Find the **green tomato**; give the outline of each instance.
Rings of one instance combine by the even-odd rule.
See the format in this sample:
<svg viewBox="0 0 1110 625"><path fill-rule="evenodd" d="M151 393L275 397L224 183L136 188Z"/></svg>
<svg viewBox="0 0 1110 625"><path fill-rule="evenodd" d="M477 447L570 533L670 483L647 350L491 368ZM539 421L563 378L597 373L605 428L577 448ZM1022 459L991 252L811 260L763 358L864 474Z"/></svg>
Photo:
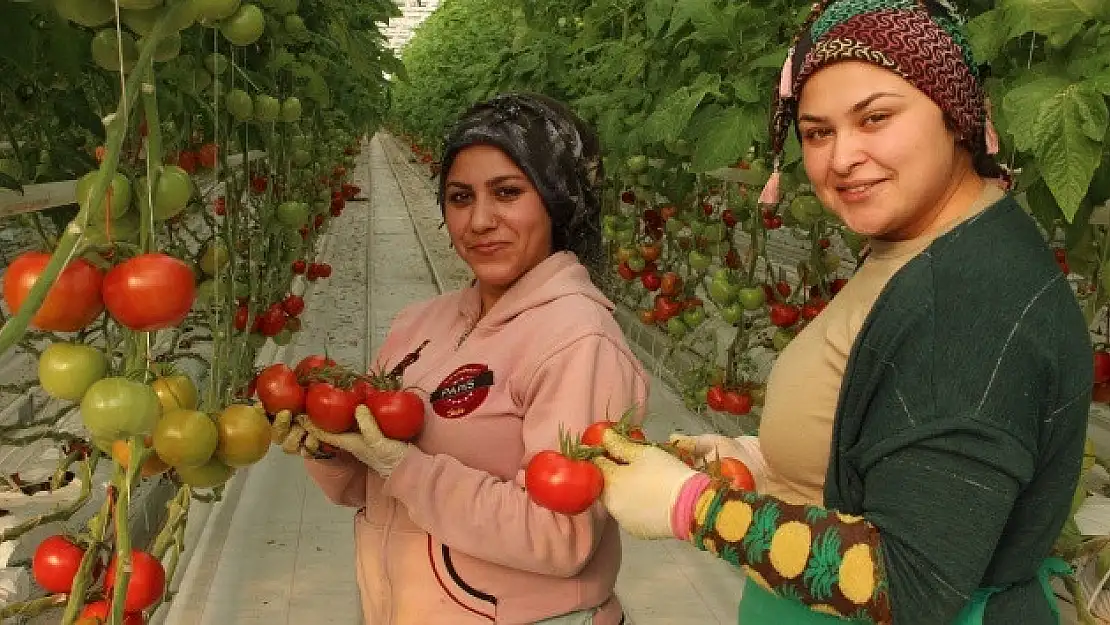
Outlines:
<svg viewBox="0 0 1110 625"><path fill-rule="evenodd" d="M680 339L685 336L689 329L683 321L682 319L676 316L669 319L667 323L667 331L670 336L675 339Z"/></svg>
<svg viewBox="0 0 1110 625"><path fill-rule="evenodd" d="M786 329L778 328L772 338L772 345L776 351L781 351L794 339L794 334Z"/></svg>
<svg viewBox="0 0 1110 625"><path fill-rule="evenodd" d="M666 232L673 235L677 235L685 228L686 224L681 220L675 217L668 220L665 225Z"/></svg>
<svg viewBox="0 0 1110 625"><path fill-rule="evenodd" d="M276 217L279 223L292 228L299 228L306 224L309 216L309 207L305 202L287 201L280 204L276 210Z"/></svg>
<svg viewBox="0 0 1110 625"><path fill-rule="evenodd" d="M264 32L265 22L263 13L258 7L252 4L242 4L234 15L221 22L219 27L221 32L228 41L234 45L245 46L255 43Z"/></svg>
<svg viewBox="0 0 1110 625"><path fill-rule="evenodd" d="M637 256L629 258L626 262L628 266L632 271L637 272L643 271L646 265L646 263L642 257Z"/></svg>
<svg viewBox="0 0 1110 625"><path fill-rule="evenodd" d="M732 284L734 277L732 271L728 268L719 268L713 272L712 280L721 282L725 284Z"/></svg>
<svg viewBox="0 0 1110 625"><path fill-rule="evenodd" d="M682 315L682 319L685 324L691 328L695 328L701 324L705 319L705 312L703 307L697 307L684 311Z"/></svg>
<svg viewBox="0 0 1110 625"><path fill-rule="evenodd" d="M85 27L94 28L101 26L112 20L115 15L115 4L110 0L55 0L54 5L58 13L64 18Z"/></svg>
<svg viewBox="0 0 1110 625"><path fill-rule="evenodd" d="M239 121L244 121L248 120L252 117L254 105L250 96L246 91L236 88L229 91L225 99L225 105L229 113Z"/></svg>
<svg viewBox="0 0 1110 625"><path fill-rule="evenodd" d="M229 62L226 56L218 52L213 52L205 57L204 63L209 72L215 76L219 76L225 72L229 66Z"/></svg>
<svg viewBox="0 0 1110 625"><path fill-rule="evenodd" d="M730 325L735 325L740 322L743 317L743 309L740 304L736 303L726 306L721 309L721 315L723 320Z"/></svg>
<svg viewBox="0 0 1110 625"><path fill-rule="evenodd" d="M219 432L213 419L203 412L186 409L176 409L168 412L160 418L153 432L153 446L161 460L174 467L197 467L206 464L213 455L219 443Z"/></svg>
<svg viewBox="0 0 1110 625"><path fill-rule="evenodd" d="M165 221L179 214L184 211L193 192L192 180L188 173L180 167L175 165L165 165L158 177L157 186L154 192L153 216L156 221ZM145 176L138 180L137 189L140 205L146 207L149 200L148 181Z"/></svg>
<svg viewBox="0 0 1110 625"><path fill-rule="evenodd" d="M291 160L295 167L304 167L311 163L311 154L307 150L296 148L291 153Z"/></svg>
<svg viewBox="0 0 1110 625"><path fill-rule="evenodd" d="M761 308L765 302L766 297L763 289L759 287L748 287L740 289L738 296L738 300L740 304L745 310L752 311Z"/></svg>
<svg viewBox="0 0 1110 625"><path fill-rule="evenodd" d="M276 98L263 94L255 96L254 107L254 116L256 120L263 122L270 122L274 121L279 117L281 110L281 104Z"/></svg>
<svg viewBox="0 0 1110 625"><path fill-rule="evenodd" d="M89 212L89 220L94 223L104 223L109 213L113 221L129 212L131 208L131 186L126 177L117 172L105 193L98 209L94 212ZM94 171L86 174L77 181L75 191L78 203L82 210L91 211L93 185L100 171Z"/></svg>
<svg viewBox="0 0 1110 625"><path fill-rule="evenodd" d="M248 283L240 281L236 281L233 285L233 296L236 298L246 298L250 296L250 287Z"/></svg>
<svg viewBox="0 0 1110 625"><path fill-rule="evenodd" d="M615 239L616 242L621 245L630 245L634 242L636 234L634 230L629 229L627 230L621 230L617 231Z"/></svg>
<svg viewBox="0 0 1110 625"><path fill-rule="evenodd" d="M122 68L124 72L130 72L137 62L139 54L135 39L129 32L123 31L117 34L116 29L106 28L94 35L91 44L91 55L97 66L109 71L119 71L121 67L121 54L122 56Z"/></svg>
<svg viewBox="0 0 1110 625"><path fill-rule="evenodd" d="M225 464L216 457L212 457L207 463L199 467L175 467L174 471L182 482L194 488L211 488L226 483L234 473L234 469Z"/></svg>
<svg viewBox="0 0 1110 625"><path fill-rule="evenodd" d="M294 97L288 97L281 104L281 110L280 117L282 122L295 122L300 118L302 111L302 107L298 98Z"/></svg>
<svg viewBox="0 0 1110 625"><path fill-rule="evenodd" d="M221 241L215 241L208 244L198 263L201 271L210 276L214 276L221 269L227 265L230 259L229 252L225 244Z"/></svg>
<svg viewBox="0 0 1110 625"><path fill-rule="evenodd" d="M706 269L710 266L711 260L709 256L697 250L691 250L688 257L689 263L692 269L696 271L702 271Z"/></svg>
<svg viewBox="0 0 1110 625"><path fill-rule="evenodd" d="M645 155L635 155L628 158L626 164L629 170L633 174L641 174L647 170L648 164L648 157Z"/></svg>
<svg viewBox="0 0 1110 625"><path fill-rule="evenodd" d="M700 221L696 220L691 220L688 225L690 229L693 236L702 236L707 226L706 224Z"/></svg>
<svg viewBox="0 0 1110 625"><path fill-rule="evenodd" d="M284 17L283 22L284 29L295 38L299 35L305 33L307 30L304 21L299 15L293 14L289 14Z"/></svg>
<svg viewBox="0 0 1110 625"><path fill-rule="evenodd" d="M38 376L41 387L51 396L73 402L80 401L90 386L107 375L108 361L103 351L87 345L62 342L58 342L48 345L39 358L38 365Z"/></svg>
<svg viewBox="0 0 1110 625"><path fill-rule="evenodd" d="M309 138L302 134L297 134L290 138L290 144L294 150L300 150L309 151L312 147ZM603 219L603 224L606 217L614 217L611 215L606 215Z"/></svg>
<svg viewBox="0 0 1110 625"><path fill-rule="evenodd" d="M217 285L215 280L209 279L198 284L196 288L194 302L193 310L206 310L212 307L216 303L215 298L216 297ZM224 289L228 288L226 283L221 285Z"/></svg>
<svg viewBox="0 0 1110 625"><path fill-rule="evenodd" d="M704 227L701 234L708 240L712 242L722 242L726 237L727 231L723 223L719 222L714 222Z"/></svg>
<svg viewBox="0 0 1110 625"><path fill-rule="evenodd" d="M736 292L733 286L729 283L713 279L709 282L708 293L713 302L720 306L726 306L730 304L735 300Z"/></svg>
<svg viewBox="0 0 1110 625"><path fill-rule="evenodd" d="M151 433L157 422L162 408L157 395L150 386L123 377L107 377L94 382L87 390L83 396L80 407L81 416L84 424L92 436L107 440L118 440Z"/></svg>
<svg viewBox="0 0 1110 625"><path fill-rule="evenodd" d="M153 60L156 62L166 62L175 58L180 54L182 42L181 35L176 32L166 33L158 42L153 53ZM145 40L140 40L139 45L140 47L145 44Z"/></svg>
<svg viewBox="0 0 1110 625"><path fill-rule="evenodd" d="M216 22L233 16L240 7L240 0L192 0L196 11L197 19L210 23Z"/></svg>

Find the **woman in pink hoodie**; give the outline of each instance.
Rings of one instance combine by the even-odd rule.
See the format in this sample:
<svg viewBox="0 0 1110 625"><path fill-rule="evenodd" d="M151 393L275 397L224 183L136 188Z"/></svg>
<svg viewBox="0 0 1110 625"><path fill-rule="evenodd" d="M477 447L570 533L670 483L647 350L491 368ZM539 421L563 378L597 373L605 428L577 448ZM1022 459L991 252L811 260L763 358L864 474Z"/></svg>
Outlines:
<svg viewBox="0 0 1110 625"><path fill-rule="evenodd" d="M538 451L558 448L560 429L579 434L592 422L615 418L633 407L640 418L647 399L647 377L611 315L613 306L593 283L585 265L600 253L598 184L601 172L597 140L588 127L562 105L542 96L505 94L469 110L446 139L439 199L454 249L477 276L470 287L411 305L396 317L376 361L387 368L410 356L402 382L426 390L425 429L412 445L384 438L367 411L359 411L360 432L336 436L318 431L303 415L274 422L286 451L302 451L320 440L342 450L331 460L306 459L307 469L332 502L354 507L357 572L366 625L460 625L501 624L619 625L625 619L613 589L622 557L618 527L600 504L577 516L560 515L533 504L524 488L524 467Z"/></svg>

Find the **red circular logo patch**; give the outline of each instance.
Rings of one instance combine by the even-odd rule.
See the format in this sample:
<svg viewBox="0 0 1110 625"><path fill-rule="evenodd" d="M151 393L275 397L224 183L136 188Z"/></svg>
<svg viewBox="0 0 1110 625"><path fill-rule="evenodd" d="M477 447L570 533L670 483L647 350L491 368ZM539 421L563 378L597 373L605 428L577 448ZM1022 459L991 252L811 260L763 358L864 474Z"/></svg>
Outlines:
<svg viewBox="0 0 1110 625"><path fill-rule="evenodd" d="M444 418L460 418L473 412L484 402L493 384L493 372L484 364L467 364L460 367L446 377L430 396L430 402L436 414Z"/></svg>

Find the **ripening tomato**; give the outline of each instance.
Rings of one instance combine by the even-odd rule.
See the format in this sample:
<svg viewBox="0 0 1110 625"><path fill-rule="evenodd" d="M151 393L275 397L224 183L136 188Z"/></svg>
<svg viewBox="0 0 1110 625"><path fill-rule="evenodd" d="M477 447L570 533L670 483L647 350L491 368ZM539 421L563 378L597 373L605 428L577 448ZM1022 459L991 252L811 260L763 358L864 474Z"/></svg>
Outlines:
<svg viewBox="0 0 1110 625"><path fill-rule="evenodd" d="M39 329L51 331L70 332L83 329L98 317L105 308L101 297L103 278L101 271L81 257L71 261L60 273L49 289L43 303L31 320L31 325ZM13 314L19 311L28 294L49 262L50 254L39 252L26 252L15 259L9 266L3 278L3 296Z"/></svg>
<svg viewBox="0 0 1110 625"><path fill-rule="evenodd" d="M298 382L297 375L287 365L279 363L270 366L260 372L256 380L256 392L268 414L274 414L284 409L298 415L304 408L305 390Z"/></svg>
<svg viewBox="0 0 1110 625"><path fill-rule="evenodd" d="M599 468L590 461L569 458L554 450L545 450L536 454L529 462L525 470L525 487L531 500L540 506L558 513L568 515L577 515L587 510L601 495L604 484L603 476Z"/></svg>
<svg viewBox="0 0 1110 625"><path fill-rule="evenodd" d="M326 432L335 433L344 433L356 429L355 409L358 404L358 397L355 392L337 387L329 383L312 383L306 395L306 412L313 423Z"/></svg>
<svg viewBox="0 0 1110 625"><path fill-rule="evenodd" d="M263 411L254 406L239 404L228 405L218 416L216 424L219 432L219 441L215 457L230 467L244 467L259 461L266 455L271 443L271 427Z"/></svg>
<svg viewBox="0 0 1110 625"><path fill-rule="evenodd" d="M98 625L109 622L111 608L107 600L100 600L95 602L87 604L81 613L76 625L85 625L85 622ZM141 612L125 612L121 625L145 625L145 621Z"/></svg>
<svg viewBox="0 0 1110 625"><path fill-rule="evenodd" d="M612 429L617 426L617 422L609 421L598 421L589 425L583 433L580 439L581 444L586 446L599 447L603 445L602 438L605 430ZM634 426L629 428L626 437L634 441L646 441L646 436L641 428Z"/></svg>
<svg viewBox="0 0 1110 625"><path fill-rule="evenodd" d="M738 459L730 457L724 457L709 463L707 469L711 474L714 473L728 480L731 488L741 490L751 491L756 489L755 479L746 464Z"/></svg>
<svg viewBox="0 0 1110 625"><path fill-rule="evenodd" d="M364 402L370 410L383 434L389 438L402 441L411 441L419 435L424 426L424 403L417 394L406 390L378 390L371 395L365 398Z"/></svg>
<svg viewBox="0 0 1110 625"><path fill-rule="evenodd" d="M150 331L175 327L186 317L193 304L195 296L195 275L188 265L176 258L162 253L147 253L135 257L115 267L105 276L102 289L105 304L110 314L122 325L136 331Z"/></svg>
<svg viewBox="0 0 1110 625"><path fill-rule="evenodd" d="M126 612L138 612L151 606L162 596L165 586L165 571L160 561L148 553L133 549L131 553L131 574L127 584L124 608ZM109 566L105 580L105 587L109 589L113 587L116 567L116 558L113 558Z"/></svg>

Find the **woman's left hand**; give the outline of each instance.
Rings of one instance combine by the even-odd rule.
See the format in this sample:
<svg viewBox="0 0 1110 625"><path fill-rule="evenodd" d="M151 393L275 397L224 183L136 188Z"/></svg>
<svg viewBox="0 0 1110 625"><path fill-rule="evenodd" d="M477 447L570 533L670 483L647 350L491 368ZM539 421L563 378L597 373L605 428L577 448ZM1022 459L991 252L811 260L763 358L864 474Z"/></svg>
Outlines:
<svg viewBox="0 0 1110 625"><path fill-rule="evenodd" d="M382 433L369 409L363 405L359 405L355 412L358 428L357 432L335 434L324 431L311 422L307 415L300 415L296 417L297 422L307 433L320 441L347 452L368 466L384 478L388 477L413 446L407 443L387 438Z"/></svg>
<svg viewBox="0 0 1110 625"><path fill-rule="evenodd" d="M650 445L637 444L608 429L603 433L603 444L609 455L628 464L619 465L604 457L595 458L594 463L601 469L604 477L603 504L623 528L635 537L646 539L671 538L675 536L672 526L672 512L682 489L689 479L699 474L668 452Z"/></svg>

